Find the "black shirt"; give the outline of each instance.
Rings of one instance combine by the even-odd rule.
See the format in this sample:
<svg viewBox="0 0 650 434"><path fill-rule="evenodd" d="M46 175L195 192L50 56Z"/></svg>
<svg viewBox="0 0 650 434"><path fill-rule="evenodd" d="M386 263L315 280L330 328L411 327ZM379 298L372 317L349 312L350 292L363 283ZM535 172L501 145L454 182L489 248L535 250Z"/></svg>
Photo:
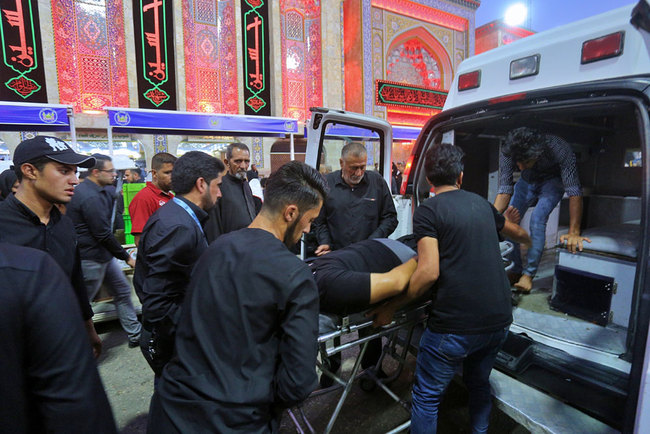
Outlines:
<svg viewBox="0 0 650 434"><path fill-rule="evenodd" d="M176 338L176 356L166 366L152 401L148 432L162 433L175 432L234 432L249 433L268 432L279 407L288 407L301 401L317 386L315 369L318 332L318 292L308 267L287 249L284 244L268 232L260 229L246 228L222 236L209 247L196 265L183 307Z"/></svg>
<svg viewBox="0 0 650 434"><path fill-rule="evenodd" d="M73 223L67 216L63 216L56 207L52 207L48 224L44 225L36 214L35 214L12 194L0 203L0 241L11 244L33 248L44 251L50 254L68 277L78 301L84 321L92 318L93 314L88 298L82 272L76 234Z"/></svg>
<svg viewBox="0 0 650 434"><path fill-rule="evenodd" d="M171 200L156 211L148 220L141 235L133 281L135 289L142 303L143 321L149 329L153 324L167 319L173 327L178 323L180 309L194 264L208 246L207 241L201 229L185 209ZM186 203L195 214L202 224L209 218L205 211L183 197L177 198Z"/></svg>
<svg viewBox="0 0 650 434"><path fill-rule="evenodd" d="M340 249L355 242L371 238L386 238L394 231L398 224L397 214L390 191L386 183L379 173L372 171L366 171L360 183L356 187L351 187L343 180L340 169L327 175L326 179L330 190L320 213L314 224L314 231L320 245L328 244L332 250Z"/></svg>
<svg viewBox="0 0 650 434"><path fill-rule="evenodd" d="M116 427L82 323L78 320L80 313L67 278L52 258L41 251L2 243L0 247L0 403L0 433L116 433Z"/></svg>
<svg viewBox="0 0 650 434"><path fill-rule="evenodd" d="M250 187L247 181L239 179L228 173L222 177L222 182L220 187L222 196L213 208L208 211L209 219L205 226L205 231L209 242L211 242L221 235L246 227L252 222L256 215L256 210L255 205Z"/></svg>
<svg viewBox="0 0 650 434"><path fill-rule="evenodd" d="M418 240L429 236L438 240L440 275L434 286L433 307L428 323L429 330L437 333L479 334L497 331L512 323L510 291L500 252L498 234L503 228L505 220L490 203L480 196L463 190L453 190L435 196L424 201L416 210L413 218L414 232Z"/></svg>
<svg viewBox="0 0 650 434"><path fill-rule="evenodd" d="M118 259L129 260L129 255L113 235L110 221L113 205L113 195L106 189L101 187L89 179L86 179L75 188L74 195L66 210L66 214L73 222L78 236L80 253L83 260L89 260L101 263L106 263L114 257Z"/></svg>

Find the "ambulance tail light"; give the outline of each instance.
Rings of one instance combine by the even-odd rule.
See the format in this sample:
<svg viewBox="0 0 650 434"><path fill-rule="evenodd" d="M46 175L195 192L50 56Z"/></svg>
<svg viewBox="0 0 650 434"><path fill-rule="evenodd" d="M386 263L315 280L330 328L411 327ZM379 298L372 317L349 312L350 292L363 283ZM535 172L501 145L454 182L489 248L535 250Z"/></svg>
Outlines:
<svg viewBox="0 0 650 434"><path fill-rule="evenodd" d="M458 81L458 90L461 91L477 88L480 86L481 73L480 69L475 71L471 72L460 75Z"/></svg>
<svg viewBox="0 0 650 434"><path fill-rule="evenodd" d="M513 80L535 75L539 74L540 58L540 54L530 56L514 60L510 64L510 74L509 76L510 80Z"/></svg>
<svg viewBox="0 0 650 434"><path fill-rule="evenodd" d="M585 64L601 60L618 56L623 53L624 39L625 31L621 31L597 38L585 41L582 46L581 64Z"/></svg>
<svg viewBox="0 0 650 434"><path fill-rule="evenodd" d="M408 183L408 179L411 171L414 158L414 155L410 155L405 165L402 178L402 184L400 187L400 194L405 195L406 193Z"/></svg>

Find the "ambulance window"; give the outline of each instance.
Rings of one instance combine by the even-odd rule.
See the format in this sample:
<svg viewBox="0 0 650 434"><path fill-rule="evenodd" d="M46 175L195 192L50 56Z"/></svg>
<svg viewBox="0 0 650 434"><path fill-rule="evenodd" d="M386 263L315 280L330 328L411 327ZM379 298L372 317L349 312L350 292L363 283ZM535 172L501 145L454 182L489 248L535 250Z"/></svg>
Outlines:
<svg viewBox="0 0 650 434"><path fill-rule="evenodd" d="M626 149L625 157L624 162L624 167L642 167L642 153L640 147L635 149Z"/></svg>
<svg viewBox="0 0 650 434"><path fill-rule="evenodd" d="M381 166L382 162L381 155L381 145L380 136L376 131L356 126L352 127L347 125L334 123L328 123L325 127L325 135L320 148L319 164L318 168L321 173L326 174L340 169L340 162L341 152L344 146L349 143L356 142L362 144L365 148L367 152L367 161L366 170L373 170L381 172Z"/></svg>

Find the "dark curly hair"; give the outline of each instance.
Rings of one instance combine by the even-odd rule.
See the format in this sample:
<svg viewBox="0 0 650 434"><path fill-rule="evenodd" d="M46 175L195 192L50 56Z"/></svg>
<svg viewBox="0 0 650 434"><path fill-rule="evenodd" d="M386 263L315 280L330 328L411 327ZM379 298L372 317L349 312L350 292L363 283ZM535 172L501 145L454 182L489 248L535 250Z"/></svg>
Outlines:
<svg viewBox="0 0 650 434"><path fill-rule="evenodd" d="M442 144L437 144L430 148L426 153L424 166L427 179L435 186L454 185L461 173L464 169L464 165L462 160L465 154L459 147L449 144L444 143Z"/></svg>
<svg viewBox="0 0 650 434"><path fill-rule="evenodd" d="M523 162L537 159L543 153L545 144L547 140L545 135L535 129L527 127L520 127L509 132L502 147L502 153L506 156L510 157L514 162Z"/></svg>
<svg viewBox="0 0 650 434"><path fill-rule="evenodd" d="M287 205L294 204L298 207L301 213L318 206L319 202L324 201L327 195L328 188L326 183L320 173L311 167L299 161L292 161L285 164L270 176L266 185L265 194L265 199L262 210L274 213L280 212Z"/></svg>

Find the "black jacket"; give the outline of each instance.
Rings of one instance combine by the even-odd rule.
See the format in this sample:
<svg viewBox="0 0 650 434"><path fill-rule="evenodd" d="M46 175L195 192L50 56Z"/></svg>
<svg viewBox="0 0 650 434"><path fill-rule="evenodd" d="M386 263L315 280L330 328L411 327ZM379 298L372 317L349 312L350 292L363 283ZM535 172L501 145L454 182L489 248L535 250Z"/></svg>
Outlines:
<svg viewBox="0 0 650 434"><path fill-rule="evenodd" d="M330 189L319 216L314 222L314 230L319 244L327 244L334 250L342 248L359 241L371 238L386 238L394 231L398 224L397 215L390 191L386 183L379 173L372 171L367 171L359 184L353 188L344 182L340 169L327 175L326 179Z"/></svg>
<svg viewBox="0 0 650 434"><path fill-rule="evenodd" d="M110 192L96 184L89 179L86 179L76 187L73 198L67 207L66 214L73 222L78 236L80 253L83 260L89 260L101 263L106 263L114 257L118 259L127 260L130 256L113 235L110 221L114 198Z"/></svg>
<svg viewBox="0 0 650 434"><path fill-rule="evenodd" d="M214 207L208 211L209 219L205 226L205 231L209 242L211 242L219 236L248 226L256 216L256 211L255 204L250 187L247 181L243 181L238 179L229 173L222 177L221 191L222 196Z"/></svg>
<svg viewBox="0 0 650 434"><path fill-rule="evenodd" d="M49 253L62 269L70 281L81 310L84 320L92 319L93 313L88 298L87 292L83 277L76 235L73 223L67 216L63 216L55 206L51 209L49 223L45 226L35 214L12 194L0 203L0 241L16 245L34 248Z"/></svg>
<svg viewBox="0 0 650 434"><path fill-rule="evenodd" d="M40 251L1 243L0 248L0 359L0 433L117 433L109 403L102 385L83 324L79 321L80 313L72 294L67 278L51 257Z"/></svg>
<svg viewBox="0 0 650 434"><path fill-rule="evenodd" d="M196 265L183 307L176 337L176 355L166 367L156 389L151 405L148 432L159 434L175 432L265 433L270 431L279 409L294 405L307 397L317 384L315 371L318 331L318 292L308 267L287 249L282 242L265 230L246 228L223 236L210 245Z"/></svg>
<svg viewBox="0 0 650 434"><path fill-rule="evenodd" d="M175 328L194 264L208 246L205 236L192 217L180 206L172 200L156 211L148 220L143 230L138 248L138 253L133 281L136 292L142 303L143 322L149 331L154 324L166 321ZM177 198L190 206L201 223L205 222L208 217L206 212L181 196Z"/></svg>

